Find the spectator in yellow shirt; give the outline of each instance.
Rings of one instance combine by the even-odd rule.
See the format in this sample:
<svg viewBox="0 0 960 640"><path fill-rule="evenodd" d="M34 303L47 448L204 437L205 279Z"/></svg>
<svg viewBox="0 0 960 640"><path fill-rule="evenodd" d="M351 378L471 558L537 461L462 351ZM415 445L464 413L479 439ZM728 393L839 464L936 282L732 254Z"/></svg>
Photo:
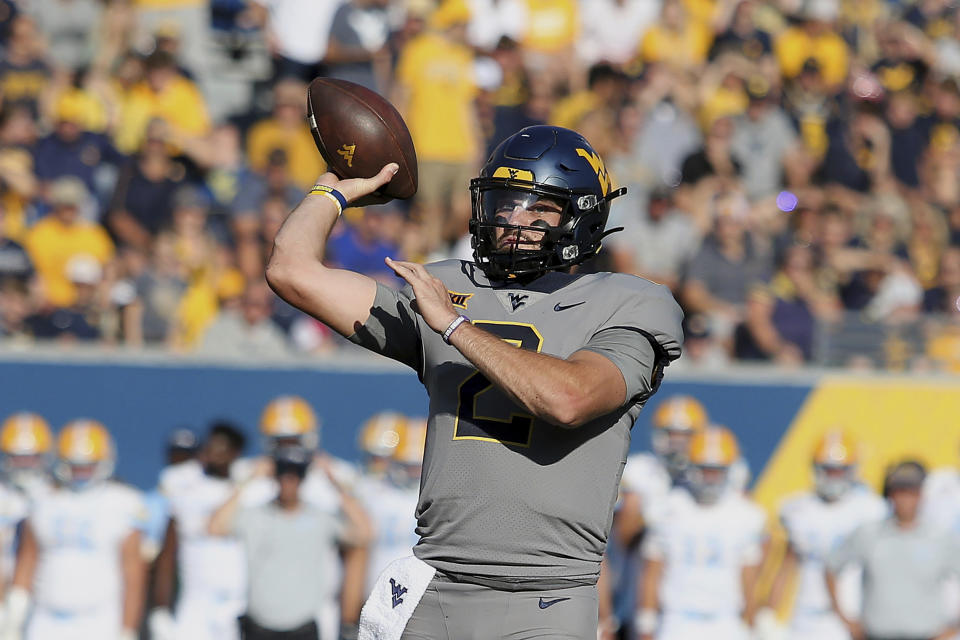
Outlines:
<svg viewBox="0 0 960 640"><path fill-rule="evenodd" d="M641 59L645 63L663 62L673 67L687 68L699 66L705 62L714 37L708 26L690 17L683 3L679 0L666 0L663 5L660 21L648 30L642 40L640 50Z"/></svg>
<svg viewBox="0 0 960 640"><path fill-rule="evenodd" d="M812 0L808 4L801 23L782 32L775 41L774 50L783 76L791 80L800 74L806 62L811 58L818 63L824 80L829 87L834 89L842 85L847 76L849 63L849 54L847 45L834 28L837 17L837 4L829 0Z"/></svg>
<svg viewBox="0 0 960 640"><path fill-rule="evenodd" d="M103 267L114 257L114 246L105 230L97 224L79 218L79 207L89 195L82 181L74 177L64 177L53 181L48 194L53 211L29 229L25 241L26 247L38 275L46 304L55 307L68 307L74 304L76 297L76 290L67 273L67 266L71 259L79 255L88 255L94 257Z"/></svg>
<svg viewBox="0 0 960 640"><path fill-rule="evenodd" d="M479 133L474 104L477 89L473 73L473 53L466 44L466 29L471 13L463 0L448 0L431 16L429 29L412 40L402 52L397 68L397 94L394 98L411 132L419 159L419 187L416 203L419 209L424 245L422 249L425 255L439 248L442 241L453 242L465 232L470 213L468 185L479 159Z"/></svg>
<svg viewBox="0 0 960 640"><path fill-rule="evenodd" d="M327 168L318 151L306 120L306 86L300 81L288 78L277 81L273 93L274 101L272 115L254 124L248 132L247 141L248 163L252 169L262 172L267 170L271 153L279 149L285 152L292 176L297 185L304 190L309 189Z"/></svg>
<svg viewBox="0 0 960 640"><path fill-rule="evenodd" d="M116 145L122 152L131 153L140 147L148 124L154 118L162 119L169 124L175 136L194 137L206 135L210 129L210 121L205 100L195 85L180 73L173 57L168 52L156 51L145 60L145 79L131 89L124 103L116 135Z"/></svg>

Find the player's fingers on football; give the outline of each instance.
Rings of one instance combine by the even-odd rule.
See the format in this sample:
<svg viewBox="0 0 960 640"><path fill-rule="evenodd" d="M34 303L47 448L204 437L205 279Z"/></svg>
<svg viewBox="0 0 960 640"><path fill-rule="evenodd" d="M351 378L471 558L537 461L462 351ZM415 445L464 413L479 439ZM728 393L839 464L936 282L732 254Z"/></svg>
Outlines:
<svg viewBox="0 0 960 640"><path fill-rule="evenodd" d="M372 193L387 183L392 179L399 169L398 163L389 163L380 170L377 175L369 178L363 179L363 190L367 193Z"/></svg>

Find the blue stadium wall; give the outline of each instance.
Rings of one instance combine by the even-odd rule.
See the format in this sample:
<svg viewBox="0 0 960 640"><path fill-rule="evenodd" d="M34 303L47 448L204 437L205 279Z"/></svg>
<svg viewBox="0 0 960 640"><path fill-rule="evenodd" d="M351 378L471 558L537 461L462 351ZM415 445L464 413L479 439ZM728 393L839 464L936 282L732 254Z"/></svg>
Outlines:
<svg viewBox="0 0 960 640"><path fill-rule="evenodd" d="M323 420L323 446L335 455L357 460L356 431L365 419L377 411L392 409L411 414L425 414L427 397L415 374L404 369L345 366L333 368L265 368L162 363L17 361L8 359L0 363L0 416L19 410L33 410L45 416L56 428L75 417L97 418L110 428L118 444L118 476L142 488L152 487L162 464L165 437L177 426L191 426L202 432L213 419L233 420L250 435L249 454L260 450L255 424L264 405L279 394L298 394L312 402ZM785 494L809 484L809 453L825 429L840 425L854 432L861 442L864 478L877 485L883 466L898 457L916 456L932 464L956 464L960 432L960 379L804 375L793 378L770 378L768 373L747 375L720 375L709 379L669 374L660 393L651 400L634 430L632 449L638 451L649 447L649 416L664 397L674 393L692 394L704 403L713 421L734 429L753 474L755 495L770 508Z"/></svg>

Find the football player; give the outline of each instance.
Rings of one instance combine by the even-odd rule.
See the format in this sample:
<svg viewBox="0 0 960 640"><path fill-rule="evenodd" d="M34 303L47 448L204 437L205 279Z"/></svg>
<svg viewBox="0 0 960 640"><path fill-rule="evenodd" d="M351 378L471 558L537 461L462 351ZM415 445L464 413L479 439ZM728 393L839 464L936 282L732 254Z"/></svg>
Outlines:
<svg viewBox="0 0 960 640"><path fill-rule="evenodd" d="M657 505L661 505L672 488L683 483L688 462L689 444L694 434L702 430L708 422L707 411L699 401L689 395L675 395L664 399L652 416L651 452L643 452L631 455L627 458L620 486L621 492L614 518L612 534L607 551L607 581L603 584L610 591L605 595L610 601L615 620L611 625L619 628L621 637L633 637L632 625L634 608L637 600L636 591L640 563L639 546L644 530L655 516Z"/></svg>
<svg viewBox="0 0 960 640"><path fill-rule="evenodd" d="M12 588L7 598L8 638L19 638L17 631L26 623L25 639L30 640L86 640L92 638L135 640L139 626L144 593L145 568L140 549L140 535L145 511L139 492L129 487L110 480L114 466L114 445L104 425L92 420L75 420L64 427L58 438L54 488L36 500L24 525Z"/></svg>
<svg viewBox="0 0 960 640"><path fill-rule="evenodd" d="M372 178L340 180L328 172L290 214L276 237L266 279L280 296L362 346L406 364L417 371L431 398L421 495L417 509L419 541L412 557L397 562L414 581L392 587L381 579L365 609L371 617L386 612L403 637L531 637L584 638L597 631L597 582L632 426L647 399L658 389L664 368L680 354L682 312L667 288L628 274L569 272L599 251L611 203L624 189L613 189L603 160L579 133L558 127L538 126L523 129L500 143L471 184L474 262L452 260L426 265L386 259L389 266L408 283L400 292L361 274L324 265L326 242L344 205L370 202L400 168L391 162Z"/></svg>
<svg viewBox="0 0 960 640"><path fill-rule="evenodd" d="M212 426L197 459L171 466L161 479L161 490L168 501L171 514L162 548L157 558L153 578L153 608L148 619L151 636L160 640L187 638L191 640L230 640L238 637L237 618L245 608L246 573L242 549L235 540L210 536L207 530L209 518L230 496L236 484L230 478L231 467L241 454L245 444L244 435L232 424L220 422ZM179 577L179 590L175 618L171 615L174 587Z"/></svg>
<svg viewBox="0 0 960 640"><path fill-rule="evenodd" d="M383 478L390 468L392 459L400 438L400 433L406 421L405 415L394 412L381 412L370 417L361 427L359 438L359 445L364 457L364 478Z"/></svg>
<svg viewBox="0 0 960 640"><path fill-rule="evenodd" d="M48 471L53 439L48 423L39 415L27 412L20 412L7 418L0 427L0 470L2 477L0 484L0 578L0 587L6 587L12 579L16 551L15 546L17 528L27 514L31 501L50 489Z"/></svg>
<svg viewBox="0 0 960 640"><path fill-rule="evenodd" d="M392 561L409 555L419 538L416 533L416 512L427 426L426 419L404 418L394 414L398 418L392 425L399 428L398 439L387 474L383 476L367 474L360 481L357 492L372 521L374 532L367 569L366 596L370 593L378 576Z"/></svg>
<svg viewBox="0 0 960 640"><path fill-rule="evenodd" d="M758 617L758 627L764 635L778 636L773 612L781 606L789 584L796 574L798 580L789 625L789 637L796 640L848 640L849 632L833 612L824 577L826 558L843 540L862 524L878 521L887 515L887 507L883 499L857 480L856 466L857 456L856 443L841 430L829 430L819 442L812 458L814 490L787 498L780 508L780 520L787 536L787 549L772 586L768 607ZM840 576L839 595L845 614L855 617L859 609L859 572L855 567Z"/></svg>
<svg viewBox="0 0 960 640"><path fill-rule="evenodd" d="M50 489L51 483L49 472L53 443L53 437L48 423L38 414L27 412L22 412L9 416L0 428L0 454L4 480L17 488L30 499L38 497Z"/></svg>
<svg viewBox="0 0 960 640"><path fill-rule="evenodd" d="M728 473L738 457L737 443L732 433L723 427L709 427L693 436L690 446L688 486L673 489L665 501L662 514L653 524L643 548L645 561L640 609L634 626L644 640L688 640L692 638L710 638L718 640L745 640L750 636L747 625L752 624L754 600L752 596L761 561L765 524L764 511L740 492L730 490Z"/></svg>

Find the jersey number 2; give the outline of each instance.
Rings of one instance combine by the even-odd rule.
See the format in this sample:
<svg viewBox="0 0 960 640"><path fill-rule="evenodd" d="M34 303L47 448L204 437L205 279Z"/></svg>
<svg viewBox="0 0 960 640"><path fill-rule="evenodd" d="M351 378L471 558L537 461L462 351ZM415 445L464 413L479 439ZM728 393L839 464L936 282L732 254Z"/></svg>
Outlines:
<svg viewBox="0 0 960 640"><path fill-rule="evenodd" d="M477 401L482 394L489 392L499 394L507 405L513 404L499 391L493 389L493 384L481 373L477 371L470 375L458 388L458 399L457 414L453 435L453 440L477 440L501 443L525 447L530 445L534 418L530 414L511 412L508 418L477 415ZM532 324L507 322L477 320L474 324L510 343L519 348L538 352L542 349L543 337Z"/></svg>

